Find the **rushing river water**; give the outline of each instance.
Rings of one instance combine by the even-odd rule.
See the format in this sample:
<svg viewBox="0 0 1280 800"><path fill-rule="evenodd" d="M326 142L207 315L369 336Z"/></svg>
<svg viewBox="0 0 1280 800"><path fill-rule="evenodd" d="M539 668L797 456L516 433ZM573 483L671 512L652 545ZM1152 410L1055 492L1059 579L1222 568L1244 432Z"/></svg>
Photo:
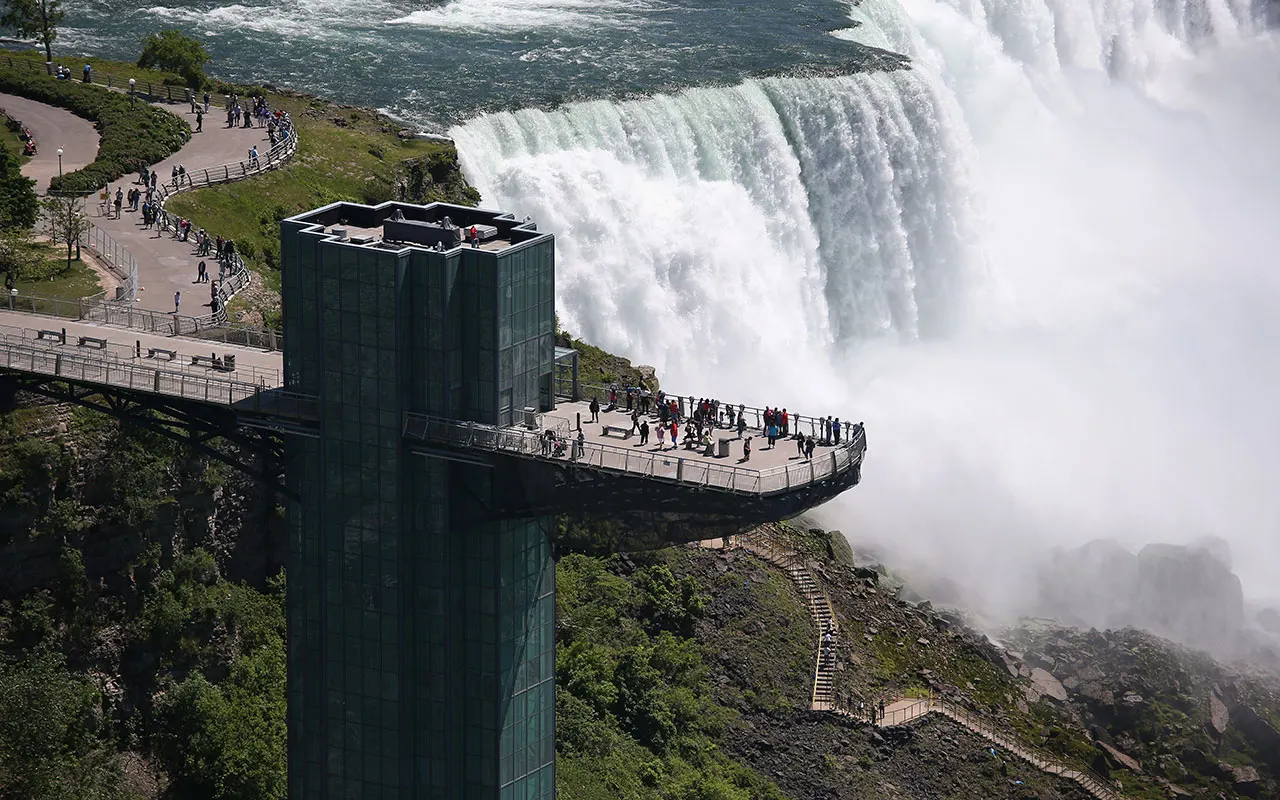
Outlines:
<svg viewBox="0 0 1280 800"><path fill-rule="evenodd" d="M892 546L897 557L937 568L997 605L1022 609L1025 577L1046 546L1110 535L1133 544L1217 534L1232 541L1247 589L1264 590L1280 577L1280 496L1270 481L1280 472L1279 292L1273 260L1280 247L1280 54L1258 8L1246 0L866 0L856 3L461 0L411 9L368 0L255 5L182 4L121 10L103 1L76 8L69 44L109 55L128 55L141 32L177 25L209 41L220 75L269 80L382 107L425 126L448 126L486 203L533 216L559 236L558 312L568 328L601 345L656 365L670 386L729 399L865 420L872 445L863 485L825 511L856 538ZM857 71L880 49L911 57L912 70Z"/></svg>

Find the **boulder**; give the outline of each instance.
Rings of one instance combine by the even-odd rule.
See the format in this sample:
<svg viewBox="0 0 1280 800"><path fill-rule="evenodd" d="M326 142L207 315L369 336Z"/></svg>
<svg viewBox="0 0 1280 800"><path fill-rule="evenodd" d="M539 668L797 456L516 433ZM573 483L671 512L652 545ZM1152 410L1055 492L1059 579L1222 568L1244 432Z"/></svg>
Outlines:
<svg viewBox="0 0 1280 800"><path fill-rule="evenodd" d="M1049 697L1059 702L1066 702L1068 695L1062 683L1049 672L1038 667L1032 670L1030 679L1032 684L1040 695Z"/></svg>
<svg viewBox="0 0 1280 800"><path fill-rule="evenodd" d="M1225 733L1230 721L1230 714L1228 709L1216 692L1211 693L1209 701L1210 709L1210 725L1213 731L1219 736Z"/></svg>
<svg viewBox="0 0 1280 800"><path fill-rule="evenodd" d="M1253 766L1241 766L1233 768L1232 775L1236 791L1249 797L1257 796L1260 788L1260 777L1258 771Z"/></svg>

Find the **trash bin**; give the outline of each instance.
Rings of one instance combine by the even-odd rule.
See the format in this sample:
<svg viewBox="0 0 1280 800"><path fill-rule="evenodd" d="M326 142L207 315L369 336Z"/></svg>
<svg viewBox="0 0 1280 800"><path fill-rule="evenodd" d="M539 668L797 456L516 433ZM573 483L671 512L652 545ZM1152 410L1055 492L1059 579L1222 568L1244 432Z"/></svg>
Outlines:
<svg viewBox="0 0 1280 800"><path fill-rule="evenodd" d="M733 439L725 438L718 438L718 447L716 455L721 458L728 457L730 454L730 444Z"/></svg>

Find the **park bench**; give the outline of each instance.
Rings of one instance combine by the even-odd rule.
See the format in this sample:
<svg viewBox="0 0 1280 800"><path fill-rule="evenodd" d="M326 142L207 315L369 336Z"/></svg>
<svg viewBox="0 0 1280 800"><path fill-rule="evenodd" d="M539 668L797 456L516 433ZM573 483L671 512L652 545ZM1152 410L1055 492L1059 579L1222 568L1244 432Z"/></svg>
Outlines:
<svg viewBox="0 0 1280 800"><path fill-rule="evenodd" d="M174 350L162 348L150 347L148 349L148 358L155 358L163 354L167 360L172 361L177 358L177 352Z"/></svg>
<svg viewBox="0 0 1280 800"><path fill-rule="evenodd" d="M107 341L105 338L85 336L78 337L78 346L92 346L104 350L107 346Z"/></svg>
<svg viewBox="0 0 1280 800"><path fill-rule="evenodd" d="M608 425L603 425L602 436L606 437L613 436L624 439L629 439L633 431L632 427L627 427Z"/></svg>
<svg viewBox="0 0 1280 800"><path fill-rule="evenodd" d="M191 355L191 365L199 365L204 364L216 370L227 372L235 370L235 359L233 355L228 355L222 358L214 354L209 356L199 355Z"/></svg>
<svg viewBox="0 0 1280 800"><path fill-rule="evenodd" d="M51 330L39 330L37 334L37 340L54 339L61 343L65 344L65 334L63 331Z"/></svg>

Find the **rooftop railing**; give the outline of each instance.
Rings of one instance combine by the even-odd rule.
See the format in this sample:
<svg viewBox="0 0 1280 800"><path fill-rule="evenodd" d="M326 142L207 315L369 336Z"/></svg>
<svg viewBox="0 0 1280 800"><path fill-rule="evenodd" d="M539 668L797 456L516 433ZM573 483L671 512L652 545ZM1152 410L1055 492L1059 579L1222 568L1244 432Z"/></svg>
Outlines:
<svg viewBox="0 0 1280 800"><path fill-rule="evenodd" d="M678 455L679 451L637 452L633 449L592 442L578 443L571 438L558 437L553 442L537 431L519 427L505 427L406 413L404 420L405 437L452 447L499 452L525 457L571 462L611 471L746 494L766 495L784 492L844 472L860 463L865 452L865 432L858 426L852 439L809 461L761 470L710 461L703 457Z"/></svg>

